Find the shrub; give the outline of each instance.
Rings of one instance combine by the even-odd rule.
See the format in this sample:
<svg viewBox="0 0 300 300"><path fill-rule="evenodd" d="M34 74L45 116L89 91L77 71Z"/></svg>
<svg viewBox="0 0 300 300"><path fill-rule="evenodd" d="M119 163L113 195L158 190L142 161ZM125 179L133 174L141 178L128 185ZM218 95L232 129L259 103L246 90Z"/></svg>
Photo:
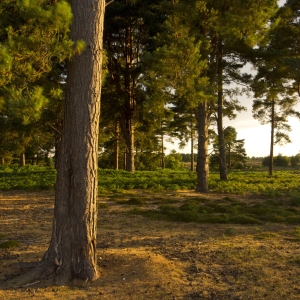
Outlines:
<svg viewBox="0 0 300 300"><path fill-rule="evenodd" d="M292 167L296 167L300 166L300 153L295 156L293 156L290 158L290 162Z"/></svg>
<svg viewBox="0 0 300 300"><path fill-rule="evenodd" d="M286 156L284 156L280 154L274 157L274 166L283 167L287 167L289 164L289 158Z"/></svg>

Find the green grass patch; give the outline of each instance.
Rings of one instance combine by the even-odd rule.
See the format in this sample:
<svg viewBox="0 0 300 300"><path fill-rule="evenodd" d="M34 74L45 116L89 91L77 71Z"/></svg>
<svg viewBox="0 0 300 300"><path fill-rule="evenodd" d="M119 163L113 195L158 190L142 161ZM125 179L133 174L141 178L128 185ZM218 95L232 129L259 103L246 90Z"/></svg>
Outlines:
<svg viewBox="0 0 300 300"><path fill-rule="evenodd" d="M211 201L204 201L200 198L191 198L181 201L181 205L160 201L156 210L135 210L131 212L135 214L140 214L153 219L173 221L174 222L186 222L209 223L248 224L261 224L265 222L280 223L286 222L289 223L300 223L300 217L299 210L294 210L292 211L284 204L279 205L269 201L253 204L246 204L245 202L229 201L223 198L223 199Z"/></svg>
<svg viewBox="0 0 300 300"><path fill-rule="evenodd" d="M109 207L109 205L107 203L103 202L98 202L97 205L98 209L108 209Z"/></svg>
<svg viewBox="0 0 300 300"><path fill-rule="evenodd" d="M269 239L278 238L279 236L279 234L274 232L261 232L259 233L254 235L254 238L260 240Z"/></svg>
<svg viewBox="0 0 300 300"><path fill-rule="evenodd" d="M117 201L118 204L133 205L142 206L146 203L145 202L143 199L135 197L133 197L128 200L121 200Z"/></svg>
<svg viewBox="0 0 300 300"><path fill-rule="evenodd" d="M19 246L19 242L14 240L10 240L8 241L7 241L0 243L0 248L3 249L14 248Z"/></svg>

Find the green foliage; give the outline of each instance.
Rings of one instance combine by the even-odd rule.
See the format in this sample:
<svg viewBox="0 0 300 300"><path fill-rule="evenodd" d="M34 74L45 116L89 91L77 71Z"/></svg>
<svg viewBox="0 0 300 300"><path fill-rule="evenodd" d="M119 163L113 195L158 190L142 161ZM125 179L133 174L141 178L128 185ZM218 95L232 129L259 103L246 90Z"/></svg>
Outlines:
<svg viewBox="0 0 300 300"><path fill-rule="evenodd" d="M70 6L67 1L61 0L50 6L48 1L32 0L34 1L20 1L16 2L8 1L2 1L0 5L0 26L2 30L0 33L1 40L0 47L0 60L1 64L0 73L0 95L6 100L8 105L7 110L25 123L28 123L30 119L36 119L41 109L47 102L46 98L43 92L41 78L51 70L53 60L61 62L72 54L72 48L73 42L68 38L69 28L72 18Z"/></svg>
<svg viewBox="0 0 300 300"><path fill-rule="evenodd" d="M290 160L290 158L281 154L279 154L273 158L273 162L274 166L281 167L285 167L289 166ZM262 163L263 166L269 166L270 157L268 156L263 158Z"/></svg>
<svg viewBox="0 0 300 300"><path fill-rule="evenodd" d="M228 181L220 181L217 173L211 173L209 181L209 187L211 192L220 193L247 194L265 196L270 198L289 197L294 206L300 205L299 175L299 171L288 170L278 171L274 177L268 177L266 172L262 171L231 171ZM134 189L146 189L156 191L160 191L167 190L171 191L180 190L194 190L196 186L196 173L188 171L160 170L156 171L137 171L134 173L130 173L123 170L118 170L99 169L99 193L106 193L109 191L118 191ZM29 165L21 168L14 166L0 166L0 190L22 189L26 190L53 189L55 183L56 173L55 169L49 167L33 166ZM228 197L224 197L224 202L235 203L234 199Z"/></svg>
<svg viewBox="0 0 300 300"><path fill-rule="evenodd" d="M168 169L176 170L180 169L181 165L182 157L180 153L176 153L176 151L172 151L170 154L165 157L165 167Z"/></svg>
<svg viewBox="0 0 300 300"><path fill-rule="evenodd" d="M290 158L290 162L292 167L299 167L300 165L300 154L296 154L298 155L293 156Z"/></svg>

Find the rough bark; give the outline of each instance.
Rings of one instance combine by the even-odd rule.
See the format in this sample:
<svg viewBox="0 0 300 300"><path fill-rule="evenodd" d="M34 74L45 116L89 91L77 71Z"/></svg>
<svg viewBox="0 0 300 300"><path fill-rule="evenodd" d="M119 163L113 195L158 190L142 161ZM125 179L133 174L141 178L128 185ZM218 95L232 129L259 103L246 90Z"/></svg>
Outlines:
<svg viewBox="0 0 300 300"><path fill-rule="evenodd" d="M218 111L217 109L218 115L217 119L218 139L218 143L220 162L220 168L219 166L220 174L220 179L223 180L227 180L226 159L225 144L224 139L223 118L223 78L222 59L223 61L222 54L222 40L220 40L219 45L218 71Z"/></svg>
<svg viewBox="0 0 300 300"><path fill-rule="evenodd" d="M52 234L50 245L43 258L43 262L54 267L57 284L64 284L75 278L92 281L99 276L96 258L96 234L97 212L96 202L97 194L97 159L101 85L102 49L102 40L105 0L94 0L88 1L72 0L71 5L73 13L73 22L71 28L71 37L74 41L79 40L84 40L86 44L85 50L80 54L76 54L68 64L66 101L65 106L62 139L59 151L57 170L57 180L55 192L55 204Z"/></svg>
<svg viewBox="0 0 300 300"><path fill-rule="evenodd" d="M207 102L199 104L199 105L196 111L196 116L198 123L198 146L197 165L196 169L197 173L197 186L195 191L197 192L208 193L208 178L209 174L208 155L208 119L207 106Z"/></svg>
<svg viewBox="0 0 300 300"><path fill-rule="evenodd" d="M275 102L273 98L272 102L271 111L271 140L270 144L269 167L269 176L273 176L273 159L274 153L273 155L274 144L274 140L275 122Z"/></svg>

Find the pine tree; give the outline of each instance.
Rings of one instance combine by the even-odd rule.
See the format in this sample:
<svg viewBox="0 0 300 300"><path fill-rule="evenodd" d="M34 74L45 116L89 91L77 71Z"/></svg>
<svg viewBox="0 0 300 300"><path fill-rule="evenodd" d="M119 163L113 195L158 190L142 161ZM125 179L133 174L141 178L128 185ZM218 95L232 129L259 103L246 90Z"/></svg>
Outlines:
<svg viewBox="0 0 300 300"><path fill-rule="evenodd" d="M54 92L47 89L49 82L47 76L56 62L61 62L71 55L73 42L68 37L70 23L72 17L71 10L68 3L62 0L55 3L46 0L40 1L35 0L31 1L11 1L3 0L0 5L0 114L7 119L11 131L18 132L18 150L23 162L24 154L33 134L30 130L36 128L33 124L37 122L41 116L45 108L49 103Z"/></svg>

